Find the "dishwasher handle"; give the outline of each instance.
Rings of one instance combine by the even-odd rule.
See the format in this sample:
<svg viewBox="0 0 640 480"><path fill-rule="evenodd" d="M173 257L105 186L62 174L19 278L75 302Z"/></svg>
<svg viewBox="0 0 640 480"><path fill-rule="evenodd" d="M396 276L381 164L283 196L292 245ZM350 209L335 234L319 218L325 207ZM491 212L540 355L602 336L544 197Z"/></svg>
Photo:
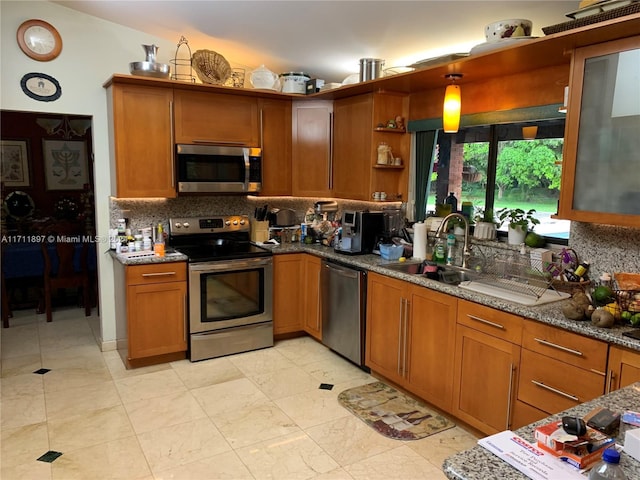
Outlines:
<svg viewBox="0 0 640 480"><path fill-rule="evenodd" d="M333 273L347 278L356 279L360 277L363 273L363 271L347 267L343 267L336 264L332 264L325 262L324 265L325 268Z"/></svg>

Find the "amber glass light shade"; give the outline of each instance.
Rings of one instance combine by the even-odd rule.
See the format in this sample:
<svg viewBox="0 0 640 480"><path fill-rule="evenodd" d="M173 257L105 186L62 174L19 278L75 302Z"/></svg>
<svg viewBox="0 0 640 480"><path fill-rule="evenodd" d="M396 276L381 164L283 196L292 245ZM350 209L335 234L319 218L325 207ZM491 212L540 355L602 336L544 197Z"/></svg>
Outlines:
<svg viewBox="0 0 640 480"><path fill-rule="evenodd" d="M536 138L538 127L536 126L524 126L526 127L522 127L522 131L523 139L526 140L533 140Z"/></svg>
<svg viewBox="0 0 640 480"><path fill-rule="evenodd" d="M458 132L460 120L461 102L461 90L459 85L451 84L446 87L443 111L443 127L445 133L454 133Z"/></svg>

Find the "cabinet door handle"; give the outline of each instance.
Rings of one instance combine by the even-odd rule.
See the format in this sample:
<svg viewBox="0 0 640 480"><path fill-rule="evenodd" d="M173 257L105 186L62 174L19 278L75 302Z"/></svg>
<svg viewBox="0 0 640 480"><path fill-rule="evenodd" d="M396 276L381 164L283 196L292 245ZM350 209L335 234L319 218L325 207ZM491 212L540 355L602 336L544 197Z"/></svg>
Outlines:
<svg viewBox="0 0 640 480"><path fill-rule="evenodd" d="M535 380L531 380L531 382L540 387L558 394L567 398L571 399L575 401L579 401L579 398L573 395L563 392L562 391Z"/></svg>
<svg viewBox="0 0 640 480"><path fill-rule="evenodd" d="M175 147L174 148L175 142L174 123L173 119L174 115L174 106L173 101L169 101L170 126L171 124L170 133L170 138L171 160L171 185L174 189L176 187L175 174L176 176Z"/></svg>
<svg viewBox="0 0 640 480"><path fill-rule="evenodd" d="M231 141L222 141L210 139L193 139L191 143L198 144L223 145L224 146L245 146L246 144L245 142Z"/></svg>
<svg viewBox="0 0 640 480"><path fill-rule="evenodd" d="M513 379L514 375L515 367L513 363L511 363L509 369L509 379L508 396L506 424L506 430L509 430L511 425L511 419L512 401Z"/></svg>
<svg viewBox="0 0 640 480"><path fill-rule="evenodd" d="M505 328L503 325L493 322L487 320L482 318L471 315L466 315L471 319L490 326L504 330Z"/></svg>
<svg viewBox="0 0 640 480"><path fill-rule="evenodd" d="M615 374L613 370L609 370L608 375L607 387L607 391L604 393L609 393L613 391L613 385L615 378Z"/></svg>
<svg viewBox="0 0 640 480"><path fill-rule="evenodd" d="M262 151L264 149L263 144L263 111L264 110L260 109L259 114L259 137L260 147Z"/></svg>
<svg viewBox="0 0 640 480"><path fill-rule="evenodd" d="M183 298L183 309L184 315L183 322L184 338L185 344L188 340L187 335L188 328L187 327L187 296L186 294Z"/></svg>
<svg viewBox="0 0 640 480"><path fill-rule="evenodd" d="M403 365L404 377L408 376L408 328L410 305L410 300L405 299L404 325L404 340Z"/></svg>
<svg viewBox="0 0 640 480"><path fill-rule="evenodd" d="M400 308L398 320L398 347L397 368L397 372L400 376L401 372L401 364L402 336L403 314L404 300L402 297L400 300Z"/></svg>
<svg viewBox="0 0 640 480"><path fill-rule="evenodd" d="M321 303L320 292L318 292L317 308L316 323L316 330L319 331L320 329ZM321 285L321 270L318 270L318 285Z"/></svg>
<svg viewBox="0 0 640 480"><path fill-rule="evenodd" d="M328 188L331 190L333 187L333 162L334 140L334 116L332 111L329 115L329 157L328 180Z"/></svg>
<svg viewBox="0 0 640 480"><path fill-rule="evenodd" d="M545 339L534 338L538 343L567 352L576 355L581 356L585 355L582 352L560 345L544 340Z"/></svg>
<svg viewBox="0 0 640 480"><path fill-rule="evenodd" d="M142 276L145 277L150 277L165 276L169 276L174 275L177 273L174 271L169 271L171 272L167 272L147 273L143 273Z"/></svg>

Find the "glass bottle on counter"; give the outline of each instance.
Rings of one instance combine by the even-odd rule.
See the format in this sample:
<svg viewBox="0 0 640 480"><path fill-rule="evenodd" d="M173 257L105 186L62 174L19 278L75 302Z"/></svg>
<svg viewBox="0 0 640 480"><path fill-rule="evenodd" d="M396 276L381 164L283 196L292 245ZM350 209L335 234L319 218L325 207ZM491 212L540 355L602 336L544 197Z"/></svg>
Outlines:
<svg viewBox="0 0 640 480"><path fill-rule="evenodd" d="M447 205L450 205L451 211L451 213L456 213L458 210L458 201L453 192L450 192L449 196L445 199L444 203Z"/></svg>
<svg viewBox="0 0 640 480"><path fill-rule="evenodd" d="M154 244L154 250L155 256L161 257L165 257L165 243L164 236L163 227L161 223L159 223L157 229L156 234L156 238Z"/></svg>

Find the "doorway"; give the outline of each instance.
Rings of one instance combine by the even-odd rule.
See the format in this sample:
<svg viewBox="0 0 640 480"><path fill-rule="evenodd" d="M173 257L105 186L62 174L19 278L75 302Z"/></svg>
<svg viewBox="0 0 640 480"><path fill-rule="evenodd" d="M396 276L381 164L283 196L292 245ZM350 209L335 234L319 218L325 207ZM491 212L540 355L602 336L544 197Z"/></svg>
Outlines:
<svg viewBox="0 0 640 480"><path fill-rule="evenodd" d="M21 243L28 249L29 244L40 243L42 234L53 225L63 222L81 234L85 240L95 239L94 161L92 137L92 116L12 111L2 110L0 114L1 141L0 145L1 175L0 197L2 201L1 218L1 233L3 284L3 294L7 303L3 305L3 319L6 311L35 308L40 313L43 308L41 283L42 255L38 245L31 245L33 252L29 258L12 263L18 266L11 268L11 246ZM62 305L77 302L73 292L61 291L56 293L55 303ZM97 305L97 281L95 255L89 259L95 281L92 285L91 299L92 307Z"/></svg>

